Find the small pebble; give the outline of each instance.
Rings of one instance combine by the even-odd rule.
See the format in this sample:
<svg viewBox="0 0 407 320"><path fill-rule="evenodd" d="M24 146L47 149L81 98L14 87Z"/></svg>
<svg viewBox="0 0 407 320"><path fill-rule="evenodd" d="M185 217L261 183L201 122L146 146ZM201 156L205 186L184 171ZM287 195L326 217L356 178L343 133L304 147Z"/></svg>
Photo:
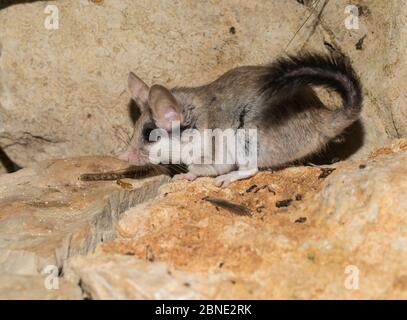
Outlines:
<svg viewBox="0 0 407 320"><path fill-rule="evenodd" d="M276 202L276 207L279 208L283 207L287 207L291 204L293 200L291 199L284 199L286 200L281 200Z"/></svg>
<svg viewBox="0 0 407 320"><path fill-rule="evenodd" d="M307 218L305 217L301 217L297 219L296 218L295 223L303 223L307 221Z"/></svg>

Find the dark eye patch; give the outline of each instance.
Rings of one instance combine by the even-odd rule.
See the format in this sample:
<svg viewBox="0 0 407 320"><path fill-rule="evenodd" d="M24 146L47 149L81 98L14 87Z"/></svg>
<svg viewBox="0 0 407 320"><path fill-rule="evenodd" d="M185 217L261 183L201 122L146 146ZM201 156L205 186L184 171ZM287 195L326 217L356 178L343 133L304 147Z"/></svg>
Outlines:
<svg viewBox="0 0 407 320"><path fill-rule="evenodd" d="M147 122L143 127L142 132L142 136L145 142L150 142L150 135L153 130L159 128L152 122Z"/></svg>

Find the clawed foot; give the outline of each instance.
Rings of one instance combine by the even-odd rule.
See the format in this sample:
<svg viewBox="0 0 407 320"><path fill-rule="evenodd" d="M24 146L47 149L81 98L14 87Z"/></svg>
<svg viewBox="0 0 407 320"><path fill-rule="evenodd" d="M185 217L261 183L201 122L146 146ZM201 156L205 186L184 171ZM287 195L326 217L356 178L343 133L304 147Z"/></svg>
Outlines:
<svg viewBox="0 0 407 320"><path fill-rule="evenodd" d="M254 176L258 171L257 167L256 169L251 169L234 171L230 172L230 173L218 176L214 179L214 184L219 187L226 187L232 182L239 180L245 179Z"/></svg>
<svg viewBox="0 0 407 320"><path fill-rule="evenodd" d="M194 181L197 177L197 176L191 173L186 173L182 174L178 174L174 175L172 179L173 181L182 180Z"/></svg>

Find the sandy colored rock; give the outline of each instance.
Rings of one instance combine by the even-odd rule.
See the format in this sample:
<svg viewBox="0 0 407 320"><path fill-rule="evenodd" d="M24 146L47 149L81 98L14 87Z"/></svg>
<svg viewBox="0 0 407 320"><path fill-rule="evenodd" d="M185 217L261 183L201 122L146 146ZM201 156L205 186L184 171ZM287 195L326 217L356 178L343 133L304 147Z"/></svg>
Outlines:
<svg viewBox="0 0 407 320"><path fill-rule="evenodd" d="M63 279L58 279L58 285L53 289L47 289L46 284L46 279L47 275L40 275L42 276L7 274L0 274L0 300L76 300L84 299L80 287Z"/></svg>
<svg viewBox="0 0 407 320"><path fill-rule="evenodd" d="M162 186L158 198L130 209L122 215L117 226L118 239L99 245L97 252L101 255L122 254L127 256L126 261L130 259L141 259L164 263L171 269L194 274L227 274L242 280L244 284L237 286L234 292L238 297L269 299L282 298L297 299L346 298L371 299L406 298L407 252L407 140L402 140L379 150L363 161L347 161L324 167L295 167L275 172L264 172L251 179L233 184L228 189L219 189L213 186L211 178L201 178L192 183L180 181ZM217 197L247 206L252 212L252 216L239 216L225 209L216 207L202 198L206 196ZM97 273L112 287L126 279L127 273L118 272L118 279L112 280L106 269L120 268L113 261L109 268L107 258L101 258L101 268L105 268L103 274ZM81 280L98 292L93 278L88 281L84 275ZM223 291L216 298L226 298L227 294Z"/></svg>
<svg viewBox="0 0 407 320"><path fill-rule="evenodd" d="M200 85L212 80L229 69L238 65L264 63L278 54L301 23L308 9L295 2L230 0L207 3L192 1L171 2L135 0L107 0L99 2L62 0L53 2L38 2L12 6L0 11L1 54L0 59L0 145L14 161L23 167L44 159L100 154L113 154L123 147L131 132L131 122L127 106L130 97L127 91L127 74L132 69L149 84L156 82L169 85ZM43 11L48 4L56 4L59 9L60 21L58 30L46 30L43 24L47 16Z"/></svg>
<svg viewBox="0 0 407 320"><path fill-rule="evenodd" d="M64 160L44 161L30 168L24 169L12 174L4 174L0 178L0 271L18 274L34 275L42 272L43 268L48 265L55 265L61 269L65 259L72 256L92 252L99 242L113 239L115 235L115 230L113 226L122 212L134 205L142 202L154 196L159 185L168 180L168 177L160 176L134 181L130 189L119 186L115 181L100 182L83 182L78 179L81 173L103 172L125 168L126 164L113 158L107 157L83 157L74 159Z"/></svg>

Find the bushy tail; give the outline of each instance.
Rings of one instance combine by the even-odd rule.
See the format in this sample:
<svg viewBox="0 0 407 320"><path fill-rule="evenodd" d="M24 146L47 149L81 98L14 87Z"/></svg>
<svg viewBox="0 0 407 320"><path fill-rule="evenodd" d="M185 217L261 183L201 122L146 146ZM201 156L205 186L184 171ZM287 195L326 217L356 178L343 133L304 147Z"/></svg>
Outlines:
<svg viewBox="0 0 407 320"><path fill-rule="evenodd" d="M342 99L343 104L343 108L336 112L336 115L349 122L356 120L360 113L363 99L361 85L359 80L347 57L341 56L335 57L319 54L312 54L309 53L297 56L289 56L278 59L270 65L270 73L264 89L268 88L269 91L271 87L274 93L283 90L295 90L306 85L323 86L332 89L338 93Z"/></svg>

